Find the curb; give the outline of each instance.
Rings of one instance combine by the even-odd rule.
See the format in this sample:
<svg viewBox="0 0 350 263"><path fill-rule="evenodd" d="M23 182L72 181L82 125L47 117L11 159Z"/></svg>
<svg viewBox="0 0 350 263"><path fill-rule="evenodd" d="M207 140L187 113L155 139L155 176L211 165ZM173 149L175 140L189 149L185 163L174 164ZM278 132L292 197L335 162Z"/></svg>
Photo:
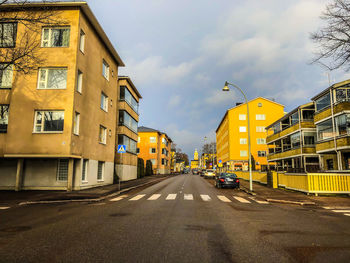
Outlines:
<svg viewBox="0 0 350 263"><path fill-rule="evenodd" d="M98 198L86 199L72 199L60 200L44 201L46 200L40 201L30 201L22 202L17 205L21 206L39 204L43 204L60 203L79 202L99 202L106 199L113 197L132 190L139 187L145 186L151 184L155 184L168 178L169 177L165 177L165 178L158 179L142 184L123 189L117 192L112 193Z"/></svg>
<svg viewBox="0 0 350 263"><path fill-rule="evenodd" d="M290 204L303 205L316 205L316 203L315 202L307 201L302 201L304 202L298 201L283 200L273 199L266 199L266 201L270 202L286 204Z"/></svg>
<svg viewBox="0 0 350 263"><path fill-rule="evenodd" d="M238 188L242 191L244 191L244 192L253 196L254 196L258 195L256 193L249 190L245 188L240 188L242 187Z"/></svg>

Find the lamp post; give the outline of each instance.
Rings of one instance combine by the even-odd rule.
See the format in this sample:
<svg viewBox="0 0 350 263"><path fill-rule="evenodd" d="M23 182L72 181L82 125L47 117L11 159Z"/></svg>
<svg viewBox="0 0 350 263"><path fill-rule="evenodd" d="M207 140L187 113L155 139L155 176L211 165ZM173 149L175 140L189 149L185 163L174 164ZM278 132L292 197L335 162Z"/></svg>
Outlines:
<svg viewBox="0 0 350 263"><path fill-rule="evenodd" d="M249 174L249 179L250 191L253 191L252 180L252 167L251 154L251 150L250 131L250 124L249 109L248 102L246 96L242 90L242 89L237 86L237 85L230 83L226 81L225 84L224 88L221 90L225 91L229 91L230 90L228 86L232 86L240 91L244 97L246 105L247 105L247 110L248 134L248 152L249 160L248 158Z"/></svg>

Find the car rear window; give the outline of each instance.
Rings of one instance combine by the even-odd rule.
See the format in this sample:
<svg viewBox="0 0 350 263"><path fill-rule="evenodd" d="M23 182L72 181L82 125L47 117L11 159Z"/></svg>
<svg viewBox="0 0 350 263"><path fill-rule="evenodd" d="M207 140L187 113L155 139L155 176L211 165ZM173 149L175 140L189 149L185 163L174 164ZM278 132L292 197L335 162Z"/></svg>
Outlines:
<svg viewBox="0 0 350 263"><path fill-rule="evenodd" d="M214 170L213 170L208 169L208 170L205 171L209 172L214 172Z"/></svg>
<svg viewBox="0 0 350 263"><path fill-rule="evenodd" d="M232 173L226 173L221 175L224 177L235 178L237 178L237 175Z"/></svg>

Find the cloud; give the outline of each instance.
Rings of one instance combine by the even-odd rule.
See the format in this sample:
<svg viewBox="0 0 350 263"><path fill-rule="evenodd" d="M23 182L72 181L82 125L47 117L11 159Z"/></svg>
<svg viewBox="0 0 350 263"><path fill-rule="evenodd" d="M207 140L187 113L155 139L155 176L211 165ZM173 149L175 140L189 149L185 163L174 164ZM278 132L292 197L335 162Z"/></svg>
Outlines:
<svg viewBox="0 0 350 263"><path fill-rule="evenodd" d="M175 108L173 107L179 106L179 105L181 101L181 97L179 95L175 95L171 97L169 101L168 106L171 108Z"/></svg>

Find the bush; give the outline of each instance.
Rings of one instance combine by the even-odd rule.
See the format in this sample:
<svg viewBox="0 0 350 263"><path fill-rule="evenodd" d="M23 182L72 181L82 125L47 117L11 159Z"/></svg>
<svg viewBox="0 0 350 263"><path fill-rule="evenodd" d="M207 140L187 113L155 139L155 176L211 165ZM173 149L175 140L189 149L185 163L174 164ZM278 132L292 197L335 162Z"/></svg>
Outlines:
<svg viewBox="0 0 350 263"><path fill-rule="evenodd" d="M137 173L137 177L140 178L144 177L145 173L144 160L142 158L138 158Z"/></svg>
<svg viewBox="0 0 350 263"><path fill-rule="evenodd" d="M151 160L147 160L146 163L146 174L144 175L149 176L153 175L153 171L152 164Z"/></svg>

